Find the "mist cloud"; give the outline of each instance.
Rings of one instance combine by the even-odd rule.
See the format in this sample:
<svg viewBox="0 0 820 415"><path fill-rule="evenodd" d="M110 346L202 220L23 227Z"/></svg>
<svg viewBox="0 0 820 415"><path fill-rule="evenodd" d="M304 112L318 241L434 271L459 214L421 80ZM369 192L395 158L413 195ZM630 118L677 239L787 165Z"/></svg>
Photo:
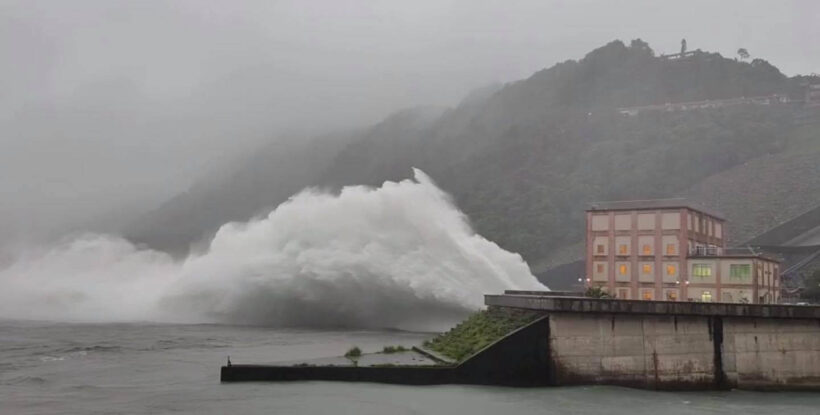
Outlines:
<svg viewBox="0 0 820 415"><path fill-rule="evenodd" d="M262 218L245 223L232 223L222 226L205 251L176 262L166 254L136 247L120 238L101 235L87 235L16 259L11 266L0 270L0 317L50 320L220 322L285 326L331 326L436 330L445 328L482 306L483 294L512 289L545 289L530 272L520 255L510 253L472 231L465 217L425 174L417 170L413 181L387 182L378 188L354 186L344 188L338 196L314 190L303 191Z"/></svg>
<svg viewBox="0 0 820 415"><path fill-rule="evenodd" d="M690 1L660 4L654 1L606 2L576 1L434 1L378 2L366 0L318 1L162 1L114 2L102 0L51 1L37 0L0 0L0 54L3 60L0 91L0 243L56 235L71 229L116 231L118 226L180 192L205 171L221 169L262 141L288 134L302 136L325 130L374 123L389 112L407 106L453 104L471 89L493 82L519 79L563 59L575 58L615 38L644 38L661 52L675 51L682 36L691 46L733 55L739 46L778 65L787 75L820 69L819 27L820 5L810 0L785 2L742 1L726 2Z"/></svg>

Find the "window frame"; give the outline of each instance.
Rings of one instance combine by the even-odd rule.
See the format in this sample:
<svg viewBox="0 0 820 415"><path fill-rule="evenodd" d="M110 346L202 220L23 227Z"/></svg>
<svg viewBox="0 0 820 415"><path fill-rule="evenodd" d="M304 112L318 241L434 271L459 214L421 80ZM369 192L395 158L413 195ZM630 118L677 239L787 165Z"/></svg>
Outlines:
<svg viewBox="0 0 820 415"><path fill-rule="evenodd" d="M744 281L752 277L752 264L729 264L729 280L739 280ZM743 275L737 275L740 274L739 270L744 270Z"/></svg>
<svg viewBox="0 0 820 415"><path fill-rule="evenodd" d="M713 276L711 264L698 263L694 263L692 269L692 276L698 278L702 280L707 278L711 278ZM704 270L708 272L703 275L699 272Z"/></svg>

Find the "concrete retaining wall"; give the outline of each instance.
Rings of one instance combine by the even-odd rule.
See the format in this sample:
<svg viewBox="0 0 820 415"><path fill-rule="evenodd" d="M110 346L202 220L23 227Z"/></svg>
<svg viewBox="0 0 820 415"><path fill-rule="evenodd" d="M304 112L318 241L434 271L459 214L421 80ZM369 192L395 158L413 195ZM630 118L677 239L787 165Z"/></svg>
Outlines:
<svg viewBox="0 0 820 415"><path fill-rule="evenodd" d="M724 369L731 382L744 389L763 389L820 390L820 321L814 320L738 319L738 318L725 319L723 330L724 335L723 348Z"/></svg>
<svg viewBox="0 0 820 415"><path fill-rule="evenodd" d="M655 389L725 389L820 390L820 320L750 318L567 313L550 313L550 351L555 385L583 384L610 384Z"/></svg>
<svg viewBox="0 0 820 415"><path fill-rule="evenodd" d="M315 380L360 381L406 384L434 384L453 383L532 386L541 385L606 384L655 389L727 389L820 390L820 317L820 308L762 305L676 303L519 295L486 296L485 303L489 305L531 309L544 313L544 317L512 333L453 367L359 367L234 365L221 368L221 380L225 382Z"/></svg>
<svg viewBox="0 0 820 415"><path fill-rule="evenodd" d="M542 311L549 316L550 384L611 384L656 389L732 389L820 390L820 308L800 306L655 302L519 295L486 296L485 303L491 306L503 306Z"/></svg>
<svg viewBox="0 0 820 415"><path fill-rule="evenodd" d="M364 382L422 385L445 384L449 383L522 386L548 385L547 375L549 371L549 354L548 350L549 324L548 319L541 318L513 332L466 359L460 364L452 366L428 367L409 366L387 367L315 366L234 365L221 367L220 378L222 382L261 381L295 381L314 380Z"/></svg>
<svg viewBox="0 0 820 415"><path fill-rule="evenodd" d="M568 313L552 313L550 317L550 350L554 373L554 384L560 385L579 384L610 384L657 389L707 389L719 387L714 355L714 341L713 326L706 317L687 317Z"/></svg>

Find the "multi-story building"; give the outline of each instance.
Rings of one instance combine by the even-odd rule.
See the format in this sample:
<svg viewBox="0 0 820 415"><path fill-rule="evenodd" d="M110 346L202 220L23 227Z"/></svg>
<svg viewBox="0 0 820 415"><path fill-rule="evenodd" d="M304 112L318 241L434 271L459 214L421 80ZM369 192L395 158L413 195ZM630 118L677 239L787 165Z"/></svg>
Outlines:
<svg viewBox="0 0 820 415"><path fill-rule="evenodd" d="M774 258L747 248L726 248L726 221L720 214L696 207L681 199L657 200L623 201L594 203L587 211L586 250L586 286L601 288L617 298L626 299L746 303L777 303L780 296L778 261Z"/></svg>

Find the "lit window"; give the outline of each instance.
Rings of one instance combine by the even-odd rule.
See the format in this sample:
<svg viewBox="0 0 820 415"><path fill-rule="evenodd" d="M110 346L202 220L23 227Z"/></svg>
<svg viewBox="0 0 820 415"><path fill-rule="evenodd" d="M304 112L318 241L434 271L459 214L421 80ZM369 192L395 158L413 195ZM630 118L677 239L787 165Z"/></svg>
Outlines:
<svg viewBox="0 0 820 415"><path fill-rule="evenodd" d="M599 244L596 248L598 254L603 254L604 252L604 245Z"/></svg>
<svg viewBox="0 0 820 415"><path fill-rule="evenodd" d="M740 280L747 279L751 277L751 264L730 264L730 279L736 279Z"/></svg>
<svg viewBox="0 0 820 415"><path fill-rule="evenodd" d="M651 255L652 253L652 249L650 244L644 244L643 247L643 254L646 255Z"/></svg>
<svg viewBox="0 0 820 415"><path fill-rule="evenodd" d="M628 253L628 247L626 244L623 244L619 245L619 254L622 255L627 255Z"/></svg>
<svg viewBox="0 0 820 415"><path fill-rule="evenodd" d="M712 296L710 291L703 291L701 296L701 300L704 302L711 302L712 300Z"/></svg>
<svg viewBox="0 0 820 415"><path fill-rule="evenodd" d="M627 273L627 265L623 264L619 265L619 273L622 275L626 275Z"/></svg>
<svg viewBox="0 0 820 415"><path fill-rule="evenodd" d="M604 265L602 264L597 264L596 266L598 274L599 273L603 273L604 271Z"/></svg>
<svg viewBox="0 0 820 415"><path fill-rule="evenodd" d="M653 298L653 292L650 290L646 290L642 292L642 296L643 300L652 300Z"/></svg>
<svg viewBox="0 0 820 415"><path fill-rule="evenodd" d="M669 301L677 301L677 291L671 290L666 292L666 300Z"/></svg>
<svg viewBox="0 0 820 415"><path fill-rule="evenodd" d="M669 255L675 255L676 253L676 247L674 243L670 243L666 245L666 254Z"/></svg>
<svg viewBox="0 0 820 415"><path fill-rule="evenodd" d="M652 272L652 268L651 264L643 264L642 267L642 272L645 274L651 274Z"/></svg>
<svg viewBox="0 0 820 415"><path fill-rule="evenodd" d="M694 264L692 273L694 277L707 278L712 276L712 267L708 264Z"/></svg>
<svg viewBox="0 0 820 415"><path fill-rule="evenodd" d="M667 275L671 276L675 276L677 274L675 265L667 265L666 268Z"/></svg>

